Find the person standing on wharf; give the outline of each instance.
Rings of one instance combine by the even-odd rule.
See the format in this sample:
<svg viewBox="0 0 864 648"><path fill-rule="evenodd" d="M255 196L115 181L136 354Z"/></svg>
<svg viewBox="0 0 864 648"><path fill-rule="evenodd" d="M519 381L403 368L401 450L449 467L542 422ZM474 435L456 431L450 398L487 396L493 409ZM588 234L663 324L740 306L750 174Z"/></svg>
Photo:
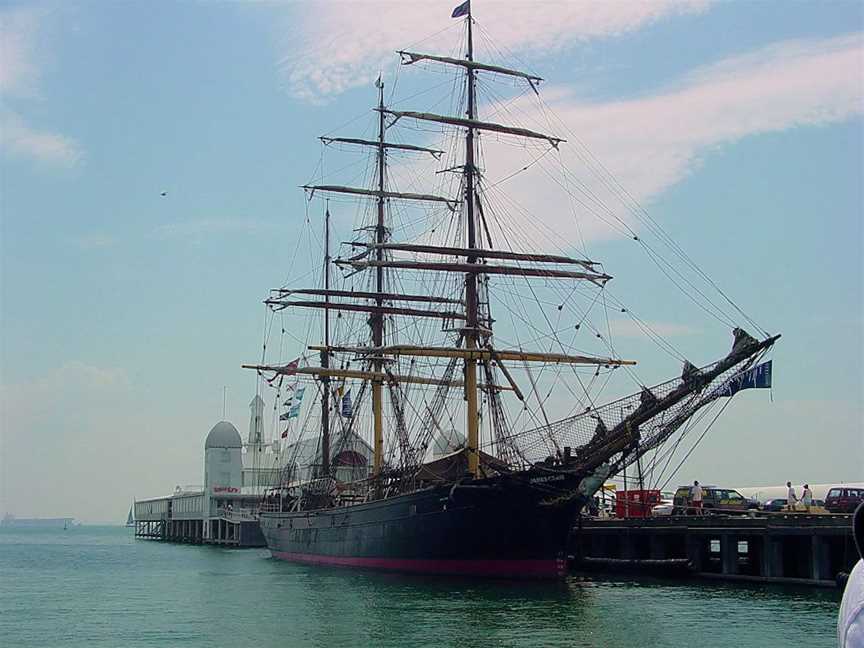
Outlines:
<svg viewBox="0 0 864 648"><path fill-rule="evenodd" d="M702 511L703 503L703 492L698 480L694 480L694 485L691 490L692 497L691 498L693 506L696 510L696 514L700 515L704 512Z"/></svg>
<svg viewBox="0 0 864 648"><path fill-rule="evenodd" d="M798 500L796 495L795 490L792 486L791 481L787 481L787 511L791 512L795 510L795 506Z"/></svg>

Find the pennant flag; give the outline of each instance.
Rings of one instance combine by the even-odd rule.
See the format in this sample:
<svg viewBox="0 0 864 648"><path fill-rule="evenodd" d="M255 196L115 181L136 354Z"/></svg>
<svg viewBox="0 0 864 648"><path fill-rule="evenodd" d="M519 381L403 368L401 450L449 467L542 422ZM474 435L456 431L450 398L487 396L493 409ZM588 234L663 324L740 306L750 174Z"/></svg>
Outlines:
<svg viewBox="0 0 864 648"><path fill-rule="evenodd" d="M280 373L274 374L273 378L268 378L259 372L259 375L261 375L271 387L277 382L277 388L281 389L282 383L284 379L284 375Z"/></svg>
<svg viewBox="0 0 864 648"><path fill-rule="evenodd" d="M350 390L344 394L342 398L341 407L341 416L345 418L350 418L353 413L353 407L351 399Z"/></svg>
<svg viewBox="0 0 864 648"><path fill-rule="evenodd" d="M279 375L293 375L295 374L299 364L300 358L298 357L283 367L283 371Z"/></svg>
<svg viewBox="0 0 864 648"><path fill-rule="evenodd" d="M285 440L288 436L289 431L287 427L281 434L281 438Z"/></svg>
<svg viewBox="0 0 864 648"><path fill-rule="evenodd" d="M454 9L451 15L451 18L456 18L468 15L470 12L470 0L467 0L461 4Z"/></svg>
<svg viewBox="0 0 864 648"><path fill-rule="evenodd" d="M286 413L281 414L279 418L280 421L285 421L289 419L289 413L286 412Z"/></svg>
<svg viewBox="0 0 864 648"><path fill-rule="evenodd" d="M740 372L732 376L723 383L718 388L719 395L730 397L739 391L744 389L755 388L770 388L772 385L772 361L768 361L742 372Z"/></svg>
<svg viewBox="0 0 864 648"><path fill-rule="evenodd" d="M292 385L287 385L286 388L289 393L287 395L287 400L282 404L286 408L290 408L293 404L294 399L296 394L294 393L297 388L297 384L296 383Z"/></svg>
<svg viewBox="0 0 864 648"><path fill-rule="evenodd" d="M305 387L301 387L296 390L294 396L294 402L287 413L287 418L296 418L299 414L302 404L303 397L305 393Z"/></svg>

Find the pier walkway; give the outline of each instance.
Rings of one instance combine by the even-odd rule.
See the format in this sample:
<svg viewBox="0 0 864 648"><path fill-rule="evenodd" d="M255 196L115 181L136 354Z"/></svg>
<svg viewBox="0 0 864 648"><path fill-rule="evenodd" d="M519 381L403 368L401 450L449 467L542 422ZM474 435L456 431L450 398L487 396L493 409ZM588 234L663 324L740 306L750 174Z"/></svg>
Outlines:
<svg viewBox="0 0 864 648"><path fill-rule="evenodd" d="M181 543L222 545L236 547L264 547L265 543L258 521L254 514L260 497L237 494L222 494L219 500L214 499L207 501L202 493L189 493L183 492L171 496L140 501L135 503L135 537L139 538Z"/></svg>

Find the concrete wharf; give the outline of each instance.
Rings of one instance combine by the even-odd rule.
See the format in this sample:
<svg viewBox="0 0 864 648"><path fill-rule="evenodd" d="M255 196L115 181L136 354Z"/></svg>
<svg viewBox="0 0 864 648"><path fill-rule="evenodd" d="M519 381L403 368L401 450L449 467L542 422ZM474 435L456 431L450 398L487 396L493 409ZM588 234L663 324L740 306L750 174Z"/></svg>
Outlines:
<svg viewBox="0 0 864 648"><path fill-rule="evenodd" d="M574 566L581 569L676 571L716 579L813 585L835 587L838 574L850 571L858 558L852 534L851 515L834 515L793 513L763 514L755 515L668 516L649 518L581 518L574 530L571 547Z"/></svg>

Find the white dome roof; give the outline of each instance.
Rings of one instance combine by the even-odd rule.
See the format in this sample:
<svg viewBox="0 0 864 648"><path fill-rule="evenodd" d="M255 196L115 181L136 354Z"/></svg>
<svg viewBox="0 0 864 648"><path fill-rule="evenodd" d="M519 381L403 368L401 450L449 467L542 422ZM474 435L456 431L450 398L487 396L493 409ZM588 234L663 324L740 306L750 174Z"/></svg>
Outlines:
<svg viewBox="0 0 864 648"><path fill-rule="evenodd" d="M233 424L227 421L221 421L212 428L207 437L205 443L205 450L209 448L242 448L242 440L239 433Z"/></svg>

